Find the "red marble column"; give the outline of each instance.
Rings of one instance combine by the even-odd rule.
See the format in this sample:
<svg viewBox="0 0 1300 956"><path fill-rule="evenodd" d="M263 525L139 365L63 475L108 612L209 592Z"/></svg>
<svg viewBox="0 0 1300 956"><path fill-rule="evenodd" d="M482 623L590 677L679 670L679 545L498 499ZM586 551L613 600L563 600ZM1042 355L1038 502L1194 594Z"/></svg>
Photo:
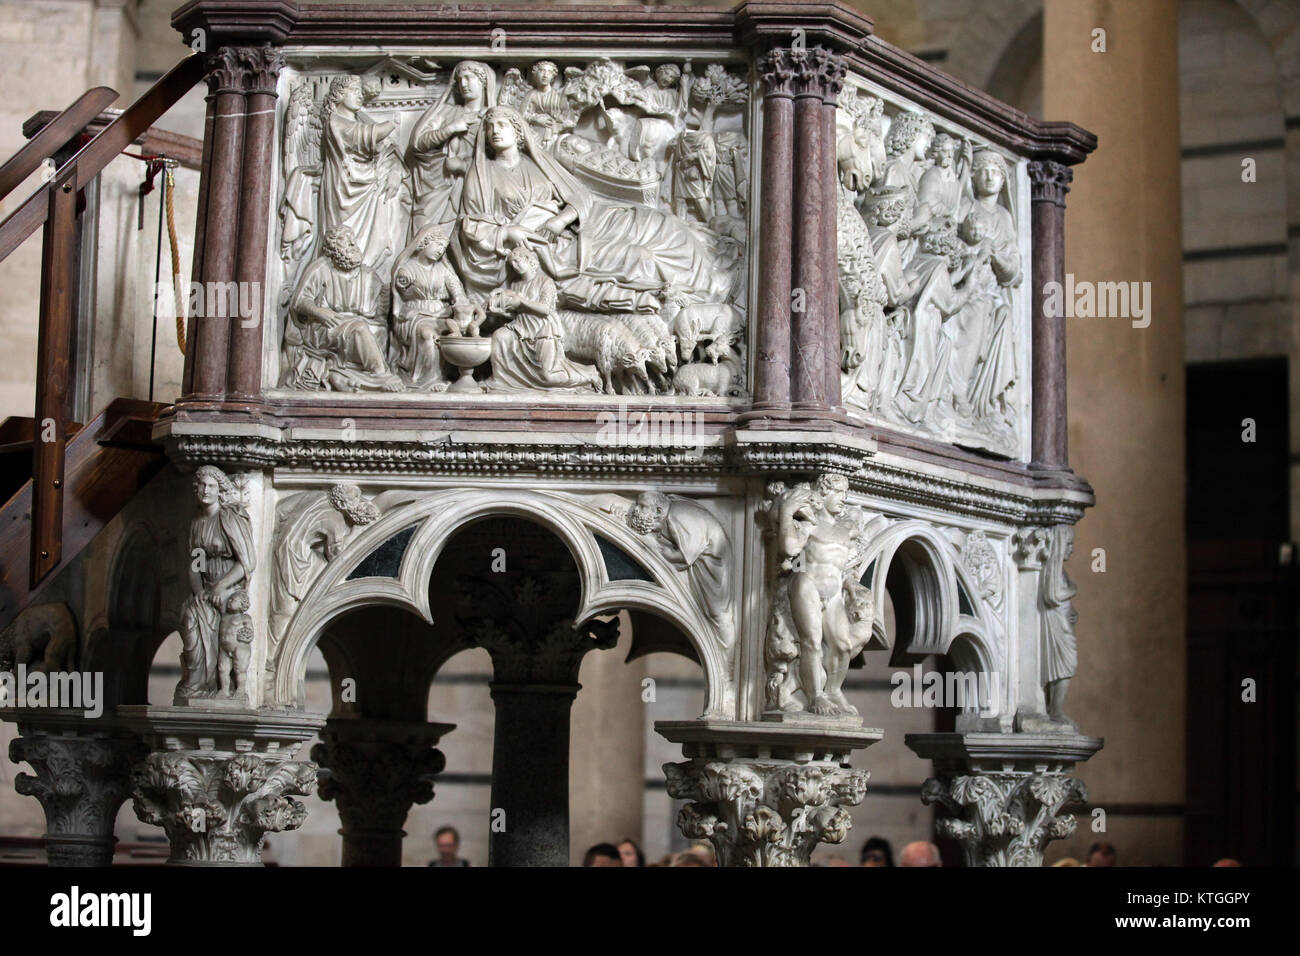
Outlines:
<svg viewBox="0 0 1300 956"><path fill-rule="evenodd" d="M202 157L200 168L200 188L198 200L190 282L200 282L203 270L203 254L205 239L207 200L206 185L209 179L214 122L214 95L209 93L206 102ZM193 387L194 361L196 353L196 316L187 313L185 357L181 392L184 396L192 393Z"/></svg>
<svg viewBox="0 0 1300 956"><path fill-rule="evenodd" d="M211 54L208 80L212 98L213 120L210 157L206 180L202 185L206 200L202 273L197 279L203 283L205 307L209 298L206 291L215 282L226 284L236 281L236 247L238 241L243 139L246 107L241 68L234 49L223 48ZM225 392L232 305L237 318L237 296L220 315L208 315L206 311L194 321L192 396L201 399L220 399Z"/></svg>
<svg viewBox="0 0 1300 956"><path fill-rule="evenodd" d="M794 278L792 294L792 408L796 418L821 417L826 409L825 333L827 280L826 276L824 223L825 207L824 164L819 161L824 149L823 95L825 65L832 55L820 48L804 48L790 52L796 69L794 102L795 154L793 244Z"/></svg>
<svg viewBox="0 0 1300 956"><path fill-rule="evenodd" d="M761 215L761 239L758 269L759 279L753 417L787 417L790 411L792 246L791 228L794 150L794 128L792 90L793 71L788 50L774 49L761 59L758 66L766 86L763 108L763 142L760 205Z"/></svg>
<svg viewBox="0 0 1300 956"><path fill-rule="evenodd" d="M1051 159L1028 163L1031 186L1032 266L1032 467L1053 470L1068 470L1067 424L1066 338L1064 315L1048 316L1045 309L1046 287L1049 282L1064 283L1064 225L1065 197L1072 179L1072 169Z"/></svg>
<svg viewBox="0 0 1300 956"><path fill-rule="evenodd" d="M841 391L838 246L838 231L837 212L839 188L836 158L838 97L843 85L846 68L842 59L836 56L832 61L823 93L823 142L825 146L819 158L822 168L825 210L823 221L823 260L826 272L824 354L826 375L825 402L832 409L841 407Z"/></svg>
<svg viewBox="0 0 1300 956"><path fill-rule="evenodd" d="M285 61L281 48L268 46L239 48L237 54L244 68L247 93L247 111L243 139L243 167L236 274L243 301L243 289L250 289L251 316L238 315L230 321L227 397L237 400L251 400L261 393L262 355L264 326L263 296L267 267L267 229L272 187L272 164L275 132L276 82Z"/></svg>

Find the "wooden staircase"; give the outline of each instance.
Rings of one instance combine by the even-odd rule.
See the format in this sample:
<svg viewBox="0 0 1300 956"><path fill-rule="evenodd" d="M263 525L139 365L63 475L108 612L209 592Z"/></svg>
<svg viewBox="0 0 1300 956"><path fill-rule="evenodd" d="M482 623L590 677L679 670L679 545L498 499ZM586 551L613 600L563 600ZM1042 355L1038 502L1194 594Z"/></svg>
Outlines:
<svg viewBox="0 0 1300 956"><path fill-rule="evenodd" d="M152 427L165 405L120 397L83 426L69 421L70 394L77 378L90 372L76 366L71 341L77 302L77 252L80 234L81 190L205 76L205 57L193 54L176 65L132 105L92 135L87 131L118 94L105 86L90 90L59 114L46 118L30 142L0 166L0 200L50 160L57 164L43 184L0 223L0 261L39 230L43 233L35 412L33 418L10 418L0 424L0 517L0 628L7 626L20 611L38 599L56 569L67 566L166 462L162 448L152 443Z"/></svg>
<svg viewBox="0 0 1300 956"><path fill-rule="evenodd" d="M60 534L64 564L76 557L167 461L162 448L151 441L152 425L166 405L129 399L117 399L86 426L69 426L64 471L64 496ZM33 449L37 442L32 419L11 418L0 424L0 477L6 491L14 489L0 512L0 628L6 627L22 609L36 602L54 576L47 576L34 586L31 581L28 543L31 539L33 484L30 475ZM20 481L22 469L18 462L25 459L27 478Z"/></svg>

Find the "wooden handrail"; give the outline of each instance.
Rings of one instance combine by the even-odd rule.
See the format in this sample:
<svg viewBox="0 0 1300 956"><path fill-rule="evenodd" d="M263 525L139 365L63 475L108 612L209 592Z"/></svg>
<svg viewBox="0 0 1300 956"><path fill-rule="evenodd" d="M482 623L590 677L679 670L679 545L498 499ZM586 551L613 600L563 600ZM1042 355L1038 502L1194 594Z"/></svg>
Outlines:
<svg viewBox="0 0 1300 956"><path fill-rule="evenodd" d="M70 350L75 294L78 226L76 194L205 76L205 57L193 54L177 64L134 103L58 168L52 180L36 192L0 225L0 261L43 224L44 231L31 488L29 587L34 590L62 560L66 430L63 411L72 373ZM68 142L61 130L71 123L67 110L0 170L14 175L30 165L33 170L45 157L36 158L56 139L62 137L54 149ZM74 104L79 112L93 107L87 121L107 105L89 93ZM43 144L37 150L28 149L38 141Z"/></svg>
<svg viewBox="0 0 1300 956"><path fill-rule="evenodd" d="M75 183L79 174L75 159L62 167L46 192L49 206L44 234L37 364L33 459L30 555L30 583L33 588L61 561L66 432L63 411L71 370L69 347L72 332L77 230Z"/></svg>
<svg viewBox="0 0 1300 956"><path fill-rule="evenodd" d="M61 167L60 171L70 163L76 163L77 176L73 184L74 193L82 188L203 78L206 59L201 55L191 55L178 63L141 97L89 142ZM45 188L41 188L0 224L0 260L4 259L46 221L49 206Z"/></svg>
<svg viewBox="0 0 1300 956"><path fill-rule="evenodd" d="M117 99L118 93L111 88L100 86L87 91L51 121L13 156L0 167L0 200L6 196L91 122L100 112Z"/></svg>

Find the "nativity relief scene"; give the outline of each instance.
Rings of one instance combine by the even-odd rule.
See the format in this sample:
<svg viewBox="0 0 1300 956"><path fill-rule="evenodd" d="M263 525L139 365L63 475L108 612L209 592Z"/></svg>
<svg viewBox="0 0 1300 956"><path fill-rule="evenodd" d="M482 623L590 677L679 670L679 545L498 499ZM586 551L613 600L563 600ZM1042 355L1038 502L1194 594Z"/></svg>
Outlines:
<svg viewBox="0 0 1300 956"><path fill-rule="evenodd" d="M839 180L837 214L842 390L845 405L893 427L1014 458L1022 453L1021 431L1029 383L1019 354L1021 290L1028 265L1022 258L1014 201L1015 169L1000 152L960 135L938 130L928 114L903 109L887 111L884 101L863 91L846 91L839 106L836 163Z"/></svg>
<svg viewBox="0 0 1300 956"><path fill-rule="evenodd" d="M286 390L339 392L498 393L536 392L736 397L745 395L746 299L749 201L748 74L744 67L684 62L631 67L603 57L580 66L545 59L506 65L469 60L443 64L413 57L386 60L366 72L289 75L283 123L281 192L277 204L281 278L278 387Z"/></svg>

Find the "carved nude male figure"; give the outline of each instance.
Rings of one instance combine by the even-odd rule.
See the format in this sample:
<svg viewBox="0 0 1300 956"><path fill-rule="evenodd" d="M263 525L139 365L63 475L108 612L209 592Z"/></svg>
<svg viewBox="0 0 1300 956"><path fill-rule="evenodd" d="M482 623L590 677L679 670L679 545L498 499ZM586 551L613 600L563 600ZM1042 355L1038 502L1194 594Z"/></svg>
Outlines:
<svg viewBox="0 0 1300 956"><path fill-rule="evenodd" d="M788 586L792 616L799 643L799 683L813 713L826 716L852 711L841 690L848 666L855 638L844 598L844 572L851 562L855 542L860 532L855 510L845 511L848 480L842 475L821 475L815 488L803 484L790 490L779 503L779 545L790 571Z"/></svg>

